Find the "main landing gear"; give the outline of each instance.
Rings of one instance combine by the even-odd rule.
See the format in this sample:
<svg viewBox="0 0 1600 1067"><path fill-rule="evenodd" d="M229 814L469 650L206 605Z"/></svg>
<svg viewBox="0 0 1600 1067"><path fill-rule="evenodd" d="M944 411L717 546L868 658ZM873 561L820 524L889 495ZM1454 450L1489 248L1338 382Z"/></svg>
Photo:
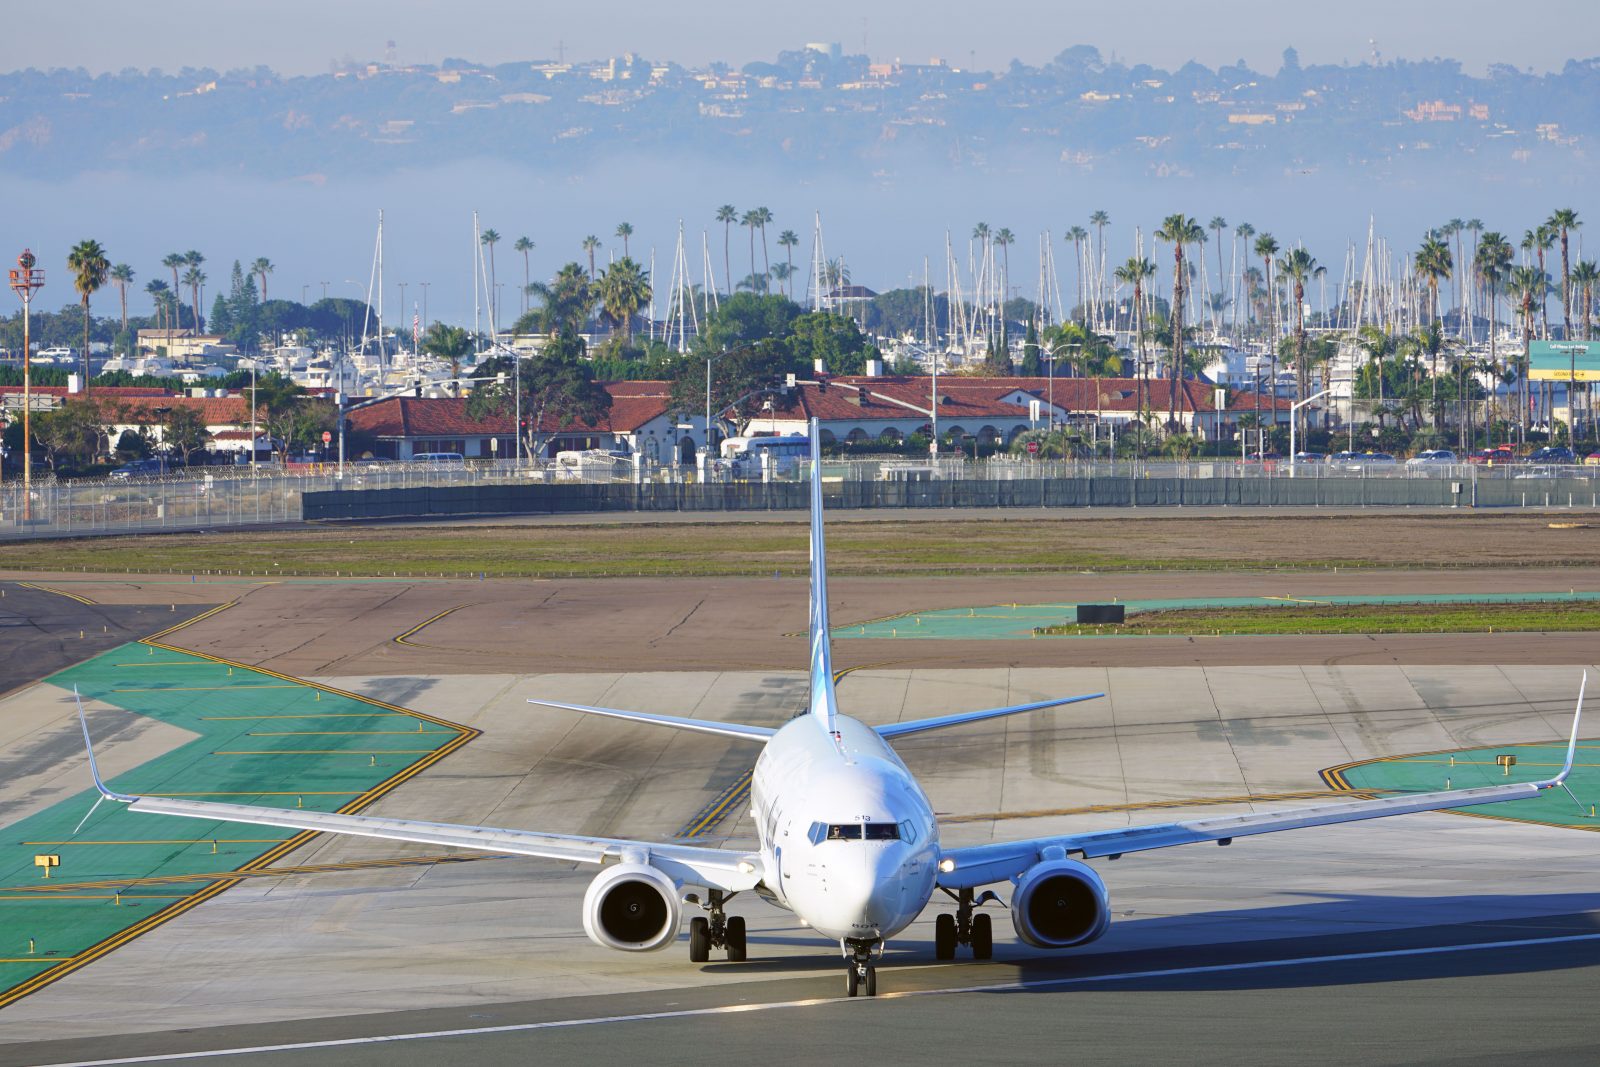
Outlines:
<svg viewBox="0 0 1600 1067"><path fill-rule="evenodd" d="M993 892L985 892L982 897L974 900L973 889L967 888L954 893L947 889L943 891L957 902L956 914L942 913L935 918L935 944L936 958L941 961L955 959L958 944L971 946L974 959L991 959L993 950L992 925L990 915L983 913L975 914L975 909L986 903L1000 900Z"/></svg>
<svg viewBox="0 0 1600 1067"><path fill-rule="evenodd" d="M709 916L697 916L691 919L689 927L689 955L692 963L708 963L712 948L725 949L728 962L743 962L747 959L746 925L743 916L727 916L723 907L735 894L725 894L719 890L711 889L708 893L708 899L703 905L696 894L690 894L684 898L686 903L702 906Z"/></svg>
<svg viewBox="0 0 1600 1067"><path fill-rule="evenodd" d="M841 946L848 955L846 991L849 997L863 995L874 998L877 994L876 971L872 961L874 949L878 949L881 955L881 942L846 940Z"/></svg>

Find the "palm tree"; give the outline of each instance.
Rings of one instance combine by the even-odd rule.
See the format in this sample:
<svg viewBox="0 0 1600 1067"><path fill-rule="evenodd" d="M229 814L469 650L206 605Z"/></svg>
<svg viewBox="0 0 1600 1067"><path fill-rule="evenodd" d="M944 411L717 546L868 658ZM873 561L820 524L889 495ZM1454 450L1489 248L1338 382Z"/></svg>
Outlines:
<svg viewBox="0 0 1600 1067"><path fill-rule="evenodd" d="M792 265L781 262L771 268L771 278L785 285L786 293L788 292L788 285L791 281L794 271Z"/></svg>
<svg viewBox="0 0 1600 1067"><path fill-rule="evenodd" d="M1218 272L1216 284L1221 288L1224 284L1225 276L1222 257L1221 238L1222 232L1230 226L1224 217L1218 215L1212 217L1207 225L1208 229L1214 232L1216 240L1218 267ZM1214 305L1220 314L1221 306Z"/></svg>
<svg viewBox="0 0 1600 1067"><path fill-rule="evenodd" d="M1583 339L1587 340L1591 338L1591 329L1594 293L1597 285L1600 281L1600 267L1595 260L1581 260L1571 270L1570 283L1578 297L1579 319Z"/></svg>
<svg viewBox="0 0 1600 1067"><path fill-rule="evenodd" d="M630 342L633 321L639 311L652 298L648 273L630 258L625 256L608 267L599 278L597 287L604 315L614 326L622 329L624 347Z"/></svg>
<svg viewBox="0 0 1600 1067"><path fill-rule="evenodd" d="M492 227L481 232L480 241L489 251L489 281L491 334L498 334L498 292L495 257L495 247L503 237Z"/></svg>
<svg viewBox="0 0 1600 1067"><path fill-rule="evenodd" d="M1569 232L1582 226L1576 210L1565 208L1554 211L1545 225L1558 233L1561 250L1563 322L1564 327L1563 340L1571 340L1572 328L1570 308L1571 300L1571 274L1569 266Z"/></svg>
<svg viewBox="0 0 1600 1067"><path fill-rule="evenodd" d="M1475 266L1478 274L1487 288L1488 297L1490 354L1489 358L1491 379L1500 373L1501 369L1496 350L1498 309L1497 304L1498 286L1508 276L1512 263L1514 252L1508 238L1496 231L1488 231L1481 234L1475 256Z"/></svg>
<svg viewBox="0 0 1600 1067"><path fill-rule="evenodd" d="M159 279L153 279L146 285L145 290L154 303L157 317L156 328L161 330L168 321L169 306L171 293L165 282Z"/></svg>
<svg viewBox="0 0 1600 1067"><path fill-rule="evenodd" d="M1102 291L1104 285L1103 270L1105 261L1104 228L1109 225L1111 220L1109 214L1103 209L1090 213L1089 222L1096 228L1099 261L1101 270L1095 272L1096 282L1096 290L1094 297L1097 307L1103 298Z"/></svg>
<svg viewBox="0 0 1600 1067"><path fill-rule="evenodd" d="M724 254L725 264L724 283L729 287L726 291L731 292L731 272L729 248L731 225L739 219L739 215L735 206L731 204L724 204L718 208L715 214L715 220L724 224L725 231Z"/></svg>
<svg viewBox="0 0 1600 1067"><path fill-rule="evenodd" d="M1009 278L1009 246L1015 242L1014 234L1007 228L1003 227L994 234L993 243L1002 250L1003 264L1001 304L1002 322L1002 338L1004 338L1004 305L1010 295Z"/></svg>
<svg viewBox="0 0 1600 1067"><path fill-rule="evenodd" d="M191 283L186 280L187 284L191 284L192 305L194 312L194 328L197 335L201 332L202 322L199 306L200 301L199 288L206 278L200 268L206 259L203 254L196 250L190 250L183 254L183 262L189 269L184 276L187 280L191 275L195 280Z"/></svg>
<svg viewBox="0 0 1600 1067"><path fill-rule="evenodd" d="M740 224L747 228L749 236L749 253L750 275L754 277L754 240L756 228L760 225L760 217L757 208L746 211L741 217Z"/></svg>
<svg viewBox="0 0 1600 1067"><path fill-rule="evenodd" d="M1081 225L1073 225L1065 235L1065 239L1073 241L1075 252L1075 270L1078 294L1078 309L1081 315L1085 314L1085 299L1086 295L1083 276L1082 243L1088 237L1088 232Z"/></svg>
<svg viewBox="0 0 1600 1067"><path fill-rule="evenodd" d="M73 247L69 253L67 262L74 275L74 286L79 294L83 311L83 347L82 354L85 395L89 391L90 296L105 284L111 266L101 245L96 240L86 239Z"/></svg>
<svg viewBox="0 0 1600 1067"><path fill-rule="evenodd" d="M1361 327L1357 335L1357 345L1376 366L1376 399L1379 403L1379 415L1380 429L1382 424L1381 410L1384 399L1384 360L1397 354L1397 345L1394 337L1382 328L1372 324L1366 324Z"/></svg>
<svg viewBox="0 0 1600 1067"><path fill-rule="evenodd" d="M1527 388L1527 372L1532 332L1532 320L1535 301L1545 301L1549 288L1549 279L1543 268L1518 266L1511 269L1507 282L1507 293L1514 305L1520 309L1523 325L1523 347L1521 364L1517 377L1520 395L1518 421L1521 440L1525 441L1526 410L1528 405Z"/></svg>
<svg viewBox="0 0 1600 1067"><path fill-rule="evenodd" d="M1297 387L1299 400L1304 400L1307 395L1307 383L1308 369L1305 356L1304 295L1306 283L1325 274L1325 270L1303 246L1292 249L1281 261L1279 267L1281 277L1293 287L1295 316L1296 320L1295 336Z"/></svg>
<svg viewBox="0 0 1600 1067"><path fill-rule="evenodd" d="M264 304L267 299L267 276L275 271L275 265L265 257L258 257L251 265L249 273L258 279L261 291L261 299Z"/></svg>
<svg viewBox="0 0 1600 1067"><path fill-rule="evenodd" d="M1540 224L1537 228L1526 230L1521 245L1524 251L1535 253L1537 269L1541 272L1545 272L1545 252L1554 245L1556 233L1548 224ZM1541 337L1548 337L1547 301L1541 297L1541 318L1542 322Z"/></svg>
<svg viewBox="0 0 1600 1067"><path fill-rule="evenodd" d="M1171 430L1176 424L1177 390L1182 373L1184 330L1183 316L1185 289L1187 279L1184 260L1184 250L1187 245L1203 241L1205 232L1198 222L1182 213L1167 216L1155 234L1156 238L1171 243L1174 249L1174 273L1171 318L1173 351L1168 425Z"/></svg>
<svg viewBox="0 0 1600 1067"><path fill-rule="evenodd" d="M191 294L191 304L194 314L195 331L198 336L204 326L199 311L200 301L200 288L208 278L198 266L190 266L183 275L183 284L189 287Z"/></svg>
<svg viewBox="0 0 1600 1067"><path fill-rule="evenodd" d="M1145 257L1130 257L1124 264L1116 268L1114 275L1117 283L1133 285L1134 329L1138 342L1138 377L1140 396L1135 400L1141 419L1145 410L1145 399L1143 392L1147 389L1148 367L1145 352L1146 332L1143 319L1143 285L1157 274L1157 268L1154 262Z"/></svg>
<svg viewBox="0 0 1600 1067"><path fill-rule="evenodd" d="M439 322L435 322L430 325L419 346L422 352L444 360L450 364L453 393L460 395L460 372L462 364L473 349L472 335L464 328L452 326Z"/></svg>
<svg viewBox="0 0 1600 1067"><path fill-rule="evenodd" d="M1428 360L1434 416L1434 428L1438 430L1440 413L1438 398L1438 384L1439 380L1438 365L1439 357L1453 342L1444 335L1441 321L1437 319L1417 327L1402 343L1402 351L1419 359Z"/></svg>
<svg viewBox="0 0 1600 1067"><path fill-rule="evenodd" d="M630 223L625 221L618 224L613 234L624 242L624 258L628 258L630 254L629 247L629 238L634 234L634 229Z"/></svg>
<svg viewBox="0 0 1600 1067"><path fill-rule="evenodd" d="M514 250L522 254L524 261L524 283L521 296L521 313L526 315L528 289L531 282L530 267L530 253L536 247L534 242L528 236L521 236L513 243Z"/></svg>
<svg viewBox="0 0 1600 1067"><path fill-rule="evenodd" d="M798 237L794 231L786 229L777 237L777 242L786 252L788 263L788 270L780 276L780 280L790 281L786 292L792 301L792 278L794 271L792 259L793 249L798 243Z"/></svg>
<svg viewBox="0 0 1600 1067"><path fill-rule="evenodd" d="M1428 285L1433 305L1433 321L1440 321L1438 290L1440 279L1450 279L1453 271L1453 262L1449 244L1435 236L1427 236L1413 261L1413 272Z"/></svg>
<svg viewBox="0 0 1600 1067"><path fill-rule="evenodd" d="M1439 228L1440 235L1445 241L1448 247L1451 239L1455 239L1456 245L1454 251L1453 262L1461 262L1461 254L1459 246L1460 235L1465 225L1464 221L1458 218L1453 218ZM1460 290L1459 284L1455 284L1455 303L1459 311L1461 305ZM1452 275L1451 281L1459 283L1459 279Z"/></svg>
<svg viewBox="0 0 1600 1067"><path fill-rule="evenodd" d="M602 243L596 235L588 235L581 241L581 246L588 258L590 281L595 280L595 253Z"/></svg>
<svg viewBox="0 0 1600 1067"><path fill-rule="evenodd" d="M757 224L762 233L764 268L769 277L771 272L765 226L773 220L773 213L765 206L754 209Z"/></svg>
<svg viewBox="0 0 1600 1067"><path fill-rule="evenodd" d="M127 264L117 264L110 269L109 276L118 287L121 305L121 328L124 333L127 329L127 286L133 282L135 273L132 267Z"/></svg>

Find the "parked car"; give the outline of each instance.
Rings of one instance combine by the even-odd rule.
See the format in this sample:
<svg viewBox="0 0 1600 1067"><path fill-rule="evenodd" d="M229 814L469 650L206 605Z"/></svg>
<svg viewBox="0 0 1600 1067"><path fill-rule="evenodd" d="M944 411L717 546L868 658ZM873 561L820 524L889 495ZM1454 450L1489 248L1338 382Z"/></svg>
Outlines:
<svg viewBox="0 0 1600 1067"><path fill-rule="evenodd" d="M171 466L164 460L156 458L148 458L133 461L110 472L109 478L119 480L126 480L138 477L155 477L167 473Z"/></svg>
<svg viewBox="0 0 1600 1067"><path fill-rule="evenodd" d="M1542 464L1570 464L1578 462L1578 457L1571 449L1563 446L1541 447L1528 457L1527 462Z"/></svg>
<svg viewBox="0 0 1600 1067"><path fill-rule="evenodd" d="M1406 468L1413 469L1433 466L1457 464L1459 460L1453 451L1445 449L1433 449L1423 451L1406 461Z"/></svg>
<svg viewBox="0 0 1600 1067"><path fill-rule="evenodd" d="M1600 450L1589 454L1583 461L1585 466L1600 466Z"/></svg>
<svg viewBox="0 0 1600 1067"><path fill-rule="evenodd" d="M1294 461L1296 464L1307 465L1322 465L1327 459L1326 455L1319 453L1302 451L1295 454Z"/></svg>
<svg viewBox="0 0 1600 1067"><path fill-rule="evenodd" d="M1350 471L1358 471L1373 467L1394 466L1397 462L1394 456L1388 453L1343 451L1328 457L1328 466L1335 469Z"/></svg>
<svg viewBox="0 0 1600 1067"><path fill-rule="evenodd" d="M1517 462L1517 458L1510 445L1483 449L1471 455L1468 461L1473 464L1496 465L1512 464Z"/></svg>

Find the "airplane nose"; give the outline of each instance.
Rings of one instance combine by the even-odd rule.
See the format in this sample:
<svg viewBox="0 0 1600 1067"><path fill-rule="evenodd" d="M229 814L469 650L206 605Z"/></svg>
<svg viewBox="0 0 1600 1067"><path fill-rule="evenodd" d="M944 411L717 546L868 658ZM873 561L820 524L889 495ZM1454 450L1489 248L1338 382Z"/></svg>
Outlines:
<svg viewBox="0 0 1600 1067"><path fill-rule="evenodd" d="M884 849L873 855L860 857L858 861L835 870L830 878L829 893L842 917L847 917L851 925L878 928L888 925L900 906L901 887L899 883L901 861L894 849Z"/></svg>

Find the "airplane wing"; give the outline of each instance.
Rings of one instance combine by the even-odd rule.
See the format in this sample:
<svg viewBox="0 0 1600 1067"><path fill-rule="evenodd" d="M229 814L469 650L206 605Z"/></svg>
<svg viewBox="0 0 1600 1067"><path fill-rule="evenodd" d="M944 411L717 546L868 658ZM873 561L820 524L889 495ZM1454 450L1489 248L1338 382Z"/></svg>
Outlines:
<svg viewBox="0 0 1600 1067"><path fill-rule="evenodd" d="M609 864L628 859L649 862L675 880L730 892L755 888L766 874L759 853L673 844L389 818L127 794L111 790L100 777L83 708L79 698L78 711L87 749L91 774L100 799L122 803L137 812L379 838L461 848L483 852L544 858L577 863Z"/></svg>
<svg viewBox="0 0 1600 1067"><path fill-rule="evenodd" d="M1039 861L1048 848L1088 859L1203 842L1225 845L1240 837L1416 813L1485 805L1530 797L1564 784L1573 767L1584 691L1581 687L1564 766L1555 777L1539 781L1440 791L1177 822L1102 830L943 850L938 884L949 889L971 888L1016 877Z"/></svg>
<svg viewBox="0 0 1600 1067"><path fill-rule="evenodd" d="M588 706L530 698L527 703L593 715L670 727L696 732L766 742L776 731L772 728L682 717Z"/></svg>
<svg viewBox="0 0 1600 1067"><path fill-rule="evenodd" d="M906 721L879 726L874 729L882 738L889 739L951 726L1096 699L1103 697L1105 693L1092 693L1006 707L959 713L938 717Z"/></svg>

